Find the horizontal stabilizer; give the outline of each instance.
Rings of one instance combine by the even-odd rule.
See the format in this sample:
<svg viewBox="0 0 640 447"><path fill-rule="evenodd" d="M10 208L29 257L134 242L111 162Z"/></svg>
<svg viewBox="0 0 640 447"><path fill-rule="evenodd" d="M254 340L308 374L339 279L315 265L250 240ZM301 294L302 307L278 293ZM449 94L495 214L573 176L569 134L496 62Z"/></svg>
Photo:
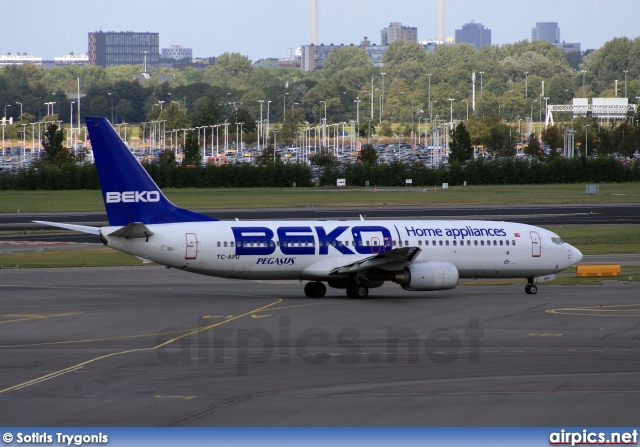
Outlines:
<svg viewBox="0 0 640 447"><path fill-rule="evenodd" d="M143 223L135 222L127 225L109 234L109 236L123 237L127 239L146 238L152 237L154 233L150 230Z"/></svg>
<svg viewBox="0 0 640 447"><path fill-rule="evenodd" d="M51 226L65 229L77 231L89 234L100 235L100 228L96 227L64 223L53 222L43 221L34 221L32 222Z"/></svg>

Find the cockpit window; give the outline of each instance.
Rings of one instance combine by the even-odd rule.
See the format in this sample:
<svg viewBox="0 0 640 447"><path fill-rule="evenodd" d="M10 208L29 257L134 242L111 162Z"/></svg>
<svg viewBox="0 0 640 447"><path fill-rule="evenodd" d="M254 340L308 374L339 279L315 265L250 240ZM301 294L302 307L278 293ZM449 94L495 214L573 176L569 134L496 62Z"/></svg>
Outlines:
<svg viewBox="0 0 640 447"><path fill-rule="evenodd" d="M558 245L562 245L564 242L561 238L557 237L553 237L555 238L551 238L551 241L556 244Z"/></svg>

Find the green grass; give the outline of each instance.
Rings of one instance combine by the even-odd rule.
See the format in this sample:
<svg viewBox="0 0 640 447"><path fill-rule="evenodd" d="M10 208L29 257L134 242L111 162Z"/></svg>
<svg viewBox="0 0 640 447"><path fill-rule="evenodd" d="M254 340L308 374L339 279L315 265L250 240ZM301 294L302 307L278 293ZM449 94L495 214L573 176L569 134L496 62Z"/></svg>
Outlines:
<svg viewBox="0 0 640 447"><path fill-rule="evenodd" d="M640 225L569 225L567 226L547 226L544 227L558 234L562 239L578 248L585 254L589 255L618 253L619 254L631 254L640 253Z"/></svg>
<svg viewBox="0 0 640 447"><path fill-rule="evenodd" d="M88 267L103 266L125 266L142 265L142 261L130 255L105 247L98 248L74 249L59 249L47 251L4 253L0 253L0 264L1 268L17 268L66 267L80 267L84 266Z"/></svg>
<svg viewBox="0 0 640 447"><path fill-rule="evenodd" d="M600 194L587 196L584 184L554 185L522 185L453 187L447 190L428 188L374 188L260 188L180 189L168 189L164 191L171 201L180 206L190 209L299 207L316 206L388 206L458 204L536 204L627 203L640 201L640 183L623 183L619 184L600 184ZM0 212L104 211L100 190L80 191L0 191Z"/></svg>

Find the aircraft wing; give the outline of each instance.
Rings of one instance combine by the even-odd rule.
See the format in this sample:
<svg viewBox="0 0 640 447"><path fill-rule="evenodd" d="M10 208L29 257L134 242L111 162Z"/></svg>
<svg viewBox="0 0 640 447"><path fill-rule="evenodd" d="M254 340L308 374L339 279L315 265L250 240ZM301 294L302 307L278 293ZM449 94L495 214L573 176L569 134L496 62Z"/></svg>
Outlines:
<svg viewBox="0 0 640 447"><path fill-rule="evenodd" d="M416 247L401 247L403 248L398 248L371 256L346 265L341 266L333 269L330 273L347 273L363 271L376 267L379 267L387 264L410 263L416 258L421 251L421 249Z"/></svg>
<svg viewBox="0 0 640 447"><path fill-rule="evenodd" d="M100 235L100 228L96 227L80 225L63 223L43 221L33 221L33 222L60 228L77 231L89 234Z"/></svg>

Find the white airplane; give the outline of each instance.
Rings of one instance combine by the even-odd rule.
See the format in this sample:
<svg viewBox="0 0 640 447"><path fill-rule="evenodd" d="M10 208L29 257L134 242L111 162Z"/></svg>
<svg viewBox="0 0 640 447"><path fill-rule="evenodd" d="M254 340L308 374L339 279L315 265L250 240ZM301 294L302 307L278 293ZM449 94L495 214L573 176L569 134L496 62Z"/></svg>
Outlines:
<svg viewBox="0 0 640 447"><path fill-rule="evenodd" d="M455 288L460 278L527 278L525 293L537 294L536 277L554 274L574 265L582 259L582 253L552 232L535 226L511 222L459 220L434 221L426 220L278 221L221 221L177 207L167 199L122 141L106 118L89 116L86 120L110 226L99 228L80 225L37 221L49 225L98 235L105 245L140 258L173 268L216 277L252 280L307 280L304 290L307 297L323 297L327 291L325 283L334 288L345 289L348 297L367 298L370 289L382 286L387 280L411 291L435 291Z"/></svg>

